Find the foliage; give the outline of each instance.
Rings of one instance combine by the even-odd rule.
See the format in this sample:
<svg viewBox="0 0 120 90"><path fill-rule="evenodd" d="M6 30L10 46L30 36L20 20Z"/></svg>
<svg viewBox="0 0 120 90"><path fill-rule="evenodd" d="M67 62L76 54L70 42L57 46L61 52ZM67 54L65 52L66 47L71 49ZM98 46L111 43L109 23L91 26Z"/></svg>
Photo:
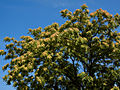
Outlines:
<svg viewBox="0 0 120 90"><path fill-rule="evenodd" d="M21 89L26 90L31 89L35 90L42 89L58 90L62 89L69 90L107 90L119 90L120 86L120 33L114 30L119 27L120 23L120 15L117 14L113 16L106 11L101 9L101 8L90 14L87 5L83 4L81 8L72 13L66 9L61 11L61 16L67 19L65 23L60 26L57 22L44 28L44 30L40 27L36 29L29 29L30 36L21 36L22 41L18 41L13 38L6 37L3 41L9 42L13 42L6 45L6 51L0 50L0 55L5 55L5 59L12 60L7 64L1 69L5 70L9 69L7 74L3 78L9 86L13 81L13 86L21 90Z"/></svg>

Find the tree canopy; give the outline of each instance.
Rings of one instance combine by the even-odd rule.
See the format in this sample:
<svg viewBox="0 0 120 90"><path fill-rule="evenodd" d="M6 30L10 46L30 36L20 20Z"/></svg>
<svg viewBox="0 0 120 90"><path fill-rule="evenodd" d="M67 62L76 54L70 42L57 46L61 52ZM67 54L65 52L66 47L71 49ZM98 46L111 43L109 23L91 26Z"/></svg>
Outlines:
<svg viewBox="0 0 120 90"><path fill-rule="evenodd" d="M75 10L73 13L66 9L61 11L61 16L66 19L66 22L60 26L58 23L54 23L51 25L47 26L43 29L40 27L36 29L29 29L28 36L21 36L22 41L18 41L14 38L6 37L4 39L5 42L9 42L9 44L6 44L6 50L0 50L0 55L5 55L4 60L10 60L10 62L2 67L3 71L8 69L8 74L3 77L3 80L9 85L11 84L19 90L111 90L119 90L120 86L120 33L115 30L120 26L120 16L118 13L114 16L109 13L105 10L101 9L102 8L98 9L94 12L90 13L87 5L83 4L80 9Z"/></svg>

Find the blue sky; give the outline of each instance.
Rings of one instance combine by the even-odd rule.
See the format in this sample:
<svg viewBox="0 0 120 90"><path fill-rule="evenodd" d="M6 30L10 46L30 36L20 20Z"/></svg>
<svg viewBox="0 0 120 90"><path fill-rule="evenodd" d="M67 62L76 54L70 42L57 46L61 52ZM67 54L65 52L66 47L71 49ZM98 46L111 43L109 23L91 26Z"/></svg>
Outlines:
<svg viewBox="0 0 120 90"><path fill-rule="evenodd" d="M3 38L7 36L11 37L15 37L18 41L19 40L21 39L19 37L23 35L27 35L28 29L31 28L38 28L39 26L43 28L48 25L50 25L55 22L59 23L61 25L65 20L61 17L59 12L64 9L68 9L73 12L75 9L79 9L82 4L86 3L88 6L91 12L95 11L97 9L101 8L108 11L109 12L114 15L114 14L119 13L120 15L120 4L119 6L120 0L0 0L0 50L5 48L5 43L3 42ZM16 89L11 86L13 85L9 86L5 84L7 83L3 82L2 77L8 72L3 72L1 67L10 61L5 61L1 55L0 57L0 90L14 90Z"/></svg>

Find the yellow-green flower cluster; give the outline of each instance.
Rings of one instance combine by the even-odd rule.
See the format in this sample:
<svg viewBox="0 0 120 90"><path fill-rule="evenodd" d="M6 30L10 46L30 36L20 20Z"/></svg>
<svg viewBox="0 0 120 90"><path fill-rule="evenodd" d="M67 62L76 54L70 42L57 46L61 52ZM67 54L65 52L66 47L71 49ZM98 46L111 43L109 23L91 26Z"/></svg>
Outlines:
<svg viewBox="0 0 120 90"><path fill-rule="evenodd" d="M11 39L12 38L6 37L5 36L4 41L8 41L8 43Z"/></svg>
<svg viewBox="0 0 120 90"><path fill-rule="evenodd" d="M9 63L5 65L2 67L2 70L6 70L9 65Z"/></svg>
<svg viewBox="0 0 120 90"><path fill-rule="evenodd" d="M5 55L7 53L3 50L0 50L0 55Z"/></svg>

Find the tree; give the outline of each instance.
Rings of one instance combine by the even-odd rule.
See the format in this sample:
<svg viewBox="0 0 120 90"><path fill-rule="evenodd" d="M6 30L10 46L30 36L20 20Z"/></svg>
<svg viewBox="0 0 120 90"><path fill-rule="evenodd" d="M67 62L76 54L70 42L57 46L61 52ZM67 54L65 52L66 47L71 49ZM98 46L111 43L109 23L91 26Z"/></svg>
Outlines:
<svg viewBox="0 0 120 90"><path fill-rule="evenodd" d="M111 89L112 90L119 90L120 86L120 34L115 30L119 27L120 23L120 15L118 14L113 16L105 10L99 9L92 13L89 13L88 6L84 4L81 7L81 8L72 13L66 9L61 11L61 16L67 19L65 23L59 26L58 22L48 26L43 29L40 27L36 29L29 29L30 36L21 36L22 41L18 41L13 38L7 37L3 38L5 42L13 42L6 45L6 51L0 49L0 54L5 56L5 60L10 59L8 60L12 60L1 69L8 70L8 74L3 77L9 86L13 81L13 86L21 90L29 90L27 89L34 90L45 90L47 89L54 90L107 90Z"/></svg>

